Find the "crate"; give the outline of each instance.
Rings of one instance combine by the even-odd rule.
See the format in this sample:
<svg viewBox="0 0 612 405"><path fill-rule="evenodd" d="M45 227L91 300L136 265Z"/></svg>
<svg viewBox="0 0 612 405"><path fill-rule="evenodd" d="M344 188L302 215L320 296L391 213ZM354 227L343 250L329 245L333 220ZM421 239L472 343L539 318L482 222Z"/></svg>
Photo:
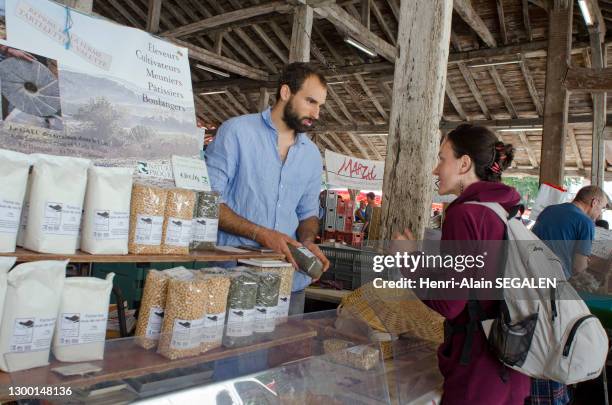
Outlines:
<svg viewBox="0 0 612 405"><path fill-rule="evenodd" d="M381 273L375 273L373 270L373 264L375 253L346 247L344 248L321 245L319 246L330 262L330 266L320 279L334 281L342 283L343 289L354 290L378 277L385 279L389 276L386 270Z"/></svg>

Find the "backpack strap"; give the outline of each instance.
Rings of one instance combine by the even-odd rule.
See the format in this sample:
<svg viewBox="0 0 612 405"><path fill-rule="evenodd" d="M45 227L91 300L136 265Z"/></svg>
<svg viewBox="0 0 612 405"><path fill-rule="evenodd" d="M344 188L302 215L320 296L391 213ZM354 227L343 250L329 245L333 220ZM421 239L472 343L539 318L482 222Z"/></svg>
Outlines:
<svg viewBox="0 0 612 405"><path fill-rule="evenodd" d="M463 204L468 204L484 206L494 211L504 224L507 224L508 219L512 218L513 216L509 216L509 214L499 203L491 202L468 201Z"/></svg>

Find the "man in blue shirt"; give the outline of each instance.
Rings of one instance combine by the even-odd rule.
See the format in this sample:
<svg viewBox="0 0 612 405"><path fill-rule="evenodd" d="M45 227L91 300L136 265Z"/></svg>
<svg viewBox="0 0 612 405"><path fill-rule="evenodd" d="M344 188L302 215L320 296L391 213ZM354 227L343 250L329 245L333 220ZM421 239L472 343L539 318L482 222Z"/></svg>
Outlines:
<svg viewBox="0 0 612 405"><path fill-rule="evenodd" d="M532 230L557 256L561 261L567 280L575 274L586 271L594 237L595 229L594 221L601 216L603 210L609 201L602 188L595 186L586 186L579 190L573 202L549 206L541 212ZM566 385L557 382L533 378L530 397L525 404L539 404L562 405L569 403L569 394Z"/></svg>
<svg viewBox="0 0 612 405"><path fill-rule="evenodd" d="M315 125L319 117L320 109L326 100L327 86L325 78L307 63L298 63L288 64L281 76L274 106L262 112L233 118L225 122L218 130L214 140L208 146L205 156L212 189L219 192L221 197L218 244L233 246L245 245L264 246L285 255L292 264L297 267L287 245L306 247L323 262L326 271L330 263L314 242L319 230L319 197L321 186L322 160L318 149L305 133ZM302 313L304 304L304 290L312 280L305 274L296 272L293 283L290 313Z"/></svg>

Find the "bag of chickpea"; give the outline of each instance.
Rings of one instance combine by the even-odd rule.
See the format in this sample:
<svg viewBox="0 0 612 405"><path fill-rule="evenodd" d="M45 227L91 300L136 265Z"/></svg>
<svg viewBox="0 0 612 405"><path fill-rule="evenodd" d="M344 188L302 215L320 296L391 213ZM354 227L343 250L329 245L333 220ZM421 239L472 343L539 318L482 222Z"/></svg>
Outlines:
<svg viewBox="0 0 612 405"><path fill-rule="evenodd" d="M181 189L170 189L167 193L166 205L162 236L161 251L164 254L189 254L189 246L192 236L192 222L196 195L193 191Z"/></svg>
<svg viewBox="0 0 612 405"><path fill-rule="evenodd" d="M227 302L231 281L228 273L222 269L205 269L201 271L200 276L206 283L206 296L205 317L202 331L201 354L215 348L221 347L226 316Z"/></svg>
<svg viewBox="0 0 612 405"><path fill-rule="evenodd" d="M138 183L134 183L132 190L130 217L130 226L128 246L129 253L138 254L161 254L161 248L162 234L167 195L167 191L161 188Z"/></svg>

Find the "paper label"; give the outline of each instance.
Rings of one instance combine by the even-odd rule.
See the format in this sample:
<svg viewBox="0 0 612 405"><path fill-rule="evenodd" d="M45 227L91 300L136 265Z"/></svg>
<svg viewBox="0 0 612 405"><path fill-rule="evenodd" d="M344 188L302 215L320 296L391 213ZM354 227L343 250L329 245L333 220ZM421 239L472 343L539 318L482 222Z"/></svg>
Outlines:
<svg viewBox="0 0 612 405"><path fill-rule="evenodd" d="M182 188L203 191L210 191L210 181L208 175L207 168L204 161L200 159L196 159L178 156L172 156L172 167L176 186Z"/></svg>
<svg viewBox="0 0 612 405"><path fill-rule="evenodd" d="M365 351L367 347L368 346L355 346L348 349L347 348L347 352L358 355L362 355Z"/></svg>
<svg viewBox="0 0 612 405"><path fill-rule="evenodd" d="M98 240L125 240L128 238L129 228L129 212L120 212L109 210L96 210L94 213L94 218L93 237Z"/></svg>
<svg viewBox="0 0 612 405"><path fill-rule="evenodd" d="M220 313L218 314L210 314L206 315L204 319L204 323L202 333L202 343L212 343L219 342L222 340L225 321L225 313Z"/></svg>
<svg viewBox="0 0 612 405"><path fill-rule="evenodd" d="M196 242L216 242L217 240L218 226L219 220L212 218L205 218L201 217L194 219L192 227L193 227L192 240Z"/></svg>
<svg viewBox="0 0 612 405"><path fill-rule="evenodd" d="M160 307L156 306L151 308L149 314L148 322L146 330L146 337L157 340L159 337L162 327L164 315L164 309Z"/></svg>
<svg viewBox="0 0 612 405"><path fill-rule="evenodd" d="M148 245L161 245L163 222L163 216L158 216L138 215L135 235L135 241L137 244Z"/></svg>
<svg viewBox="0 0 612 405"><path fill-rule="evenodd" d="M233 337L244 337L252 335L253 331L253 326L255 313L255 309L244 310L242 309L229 309L228 314L228 318L226 332L226 336Z"/></svg>
<svg viewBox="0 0 612 405"><path fill-rule="evenodd" d="M172 246L187 247L191 240L191 231L192 221L178 218L170 217L168 219L166 233L165 244Z"/></svg>
<svg viewBox="0 0 612 405"><path fill-rule="evenodd" d="M171 348L176 349L192 349L200 345L202 333L202 328L204 324L204 318L196 320L187 320L175 319L172 335Z"/></svg>
<svg viewBox="0 0 612 405"><path fill-rule="evenodd" d="M107 313L90 314L70 313L61 313L59 336L59 345L73 345L105 341L107 318Z"/></svg>
<svg viewBox="0 0 612 405"><path fill-rule="evenodd" d="M13 333L10 340L9 352L29 352L47 350L50 348L51 342L56 321L56 317L48 318L42 318L33 317L29 318L18 318L14 320Z"/></svg>
<svg viewBox="0 0 612 405"><path fill-rule="evenodd" d="M307 257L310 258L314 258L315 256L310 250L304 247L298 247L297 249Z"/></svg>
<svg viewBox="0 0 612 405"><path fill-rule="evenodd" d="M277 306L271 307L266 307L257 306L255 309L255 319L253 331L257 333L266 333L273 332L275 328L275 324L278 310Z"/></svg>
<svg viewBox="0 0 612 405"><path fill-rule="evenodd" d="M22 204L18 202L5 199L0 199L0 232L2 233L17 234L19 227L19 221L21 216Z"/></svg>
<svg viewBox="0 0 612 405"><path fill-rule="evenodd" d="M49 234L69 236L78 236L81 222L82 211L82 207L63 203L53 202L45 202L42 229L42 234Z"/></svg>
<svg viewBox="0 0 612 405"><path fill-rule="evenodd" d="M277 318L285 318L287 317L289 312L290 296L279 296L279 300L276 314L277 314Z"/></svg>

